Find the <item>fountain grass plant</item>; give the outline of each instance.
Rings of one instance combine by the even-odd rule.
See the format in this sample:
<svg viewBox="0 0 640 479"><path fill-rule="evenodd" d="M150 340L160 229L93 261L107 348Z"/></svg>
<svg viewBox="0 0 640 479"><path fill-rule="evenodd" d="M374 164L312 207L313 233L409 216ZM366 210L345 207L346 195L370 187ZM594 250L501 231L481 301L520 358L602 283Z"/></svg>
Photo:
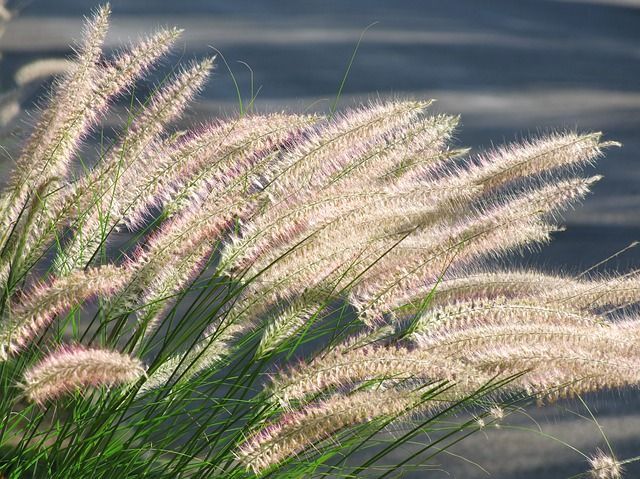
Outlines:
<svg viewBox="0 0 640 479"><path fill-rule="evenodd" d="M378 101L331 116L246 113L179 131L171 128L204 84L215 61L208 58L174 71L145 99L132 104L130 117L113 140L103 142L95 167L80 162L80 146L97 127L113 100L127 92L171 47L181 32L164 29L108 59L101 48L108 27L109 7L103 7L88 21L71 68L57 83L24 145L0 201L0 382L0 474L6 478L221 477L380 477L427 462L446 447L502 418L512 408L532 399L545 402L591 391L635 385L640 381L640 323L628 308L640 302L640 280L637 275L575 278L501 267L498 258L545 243L557 229L558 213L580 200L600 177L581 174L613 142L603 142L600 134L557 133L497 148L476 156L449 146L459 118L428 113L429 100ZM620 477L621 462L600 452L591 459L592 477ZM390 465L385 460L388 454L406 450L406 457ZM404 448L418 437L421 447Z"/></svg>

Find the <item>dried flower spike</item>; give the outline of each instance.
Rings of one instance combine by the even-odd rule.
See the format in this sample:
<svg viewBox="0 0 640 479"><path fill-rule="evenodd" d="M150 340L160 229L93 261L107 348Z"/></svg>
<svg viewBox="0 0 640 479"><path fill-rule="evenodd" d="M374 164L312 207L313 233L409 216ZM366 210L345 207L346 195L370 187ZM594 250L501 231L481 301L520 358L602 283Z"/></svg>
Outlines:
<svg viewBox="0 0 640 479"><path fill-rule="evenodd" d="M618 460L614 457L606 454L602 451L598 450L595 455L589 458L589 462L591 467L589 474L592 479L622 479L624 470L622 466Z"/></svg>
<svg viewBox="0 0 640 479"><path fill-rule="evenodd" d="M76 346L66 346L46 356L42 361L25 372L23 388L27 397L32 401L40 404L66 393L88 387L114 386L133 383L145 375L145 368L139 360L114 351Z"/></svg>
<svg viewBox="0 0 640 479"><path fill-rule="evenodd" d="M30 341L47 327L56 315L73 306L78 305L90 297L97 295L107 296L116 291L127 281L129 271L123 268L108 265L100 267L77 271L64 277L54 279L49 283L35 288L24 298L18 303L12 306L9 315L0 322L0 361L4 361L28 345Z"/></svg>

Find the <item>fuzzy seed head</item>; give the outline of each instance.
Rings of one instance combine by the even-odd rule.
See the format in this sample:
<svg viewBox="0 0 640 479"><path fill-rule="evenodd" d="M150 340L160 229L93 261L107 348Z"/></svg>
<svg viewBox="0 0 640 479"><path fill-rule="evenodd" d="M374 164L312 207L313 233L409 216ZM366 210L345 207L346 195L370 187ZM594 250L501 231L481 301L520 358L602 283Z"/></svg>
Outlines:
<svg viewBox="0 0 640 479"><path fill-rule="evenodd" d="M590 458L589 461L591 467L589 475L593 479L621 479L623 476L623 470L622 466L615 457L606 454L599 449L596 454Z"/></svg>
<svg viewBox="0 0 640 479"><path fill-rule="evenodd" d="M145 368L139 360L114 351L76 346L66 346L46 356L42 361L25 372L23 380L23 388L28 399L39 404L55 399L61 395L88 387L109 387L134 383L145 374Z"/></svg>

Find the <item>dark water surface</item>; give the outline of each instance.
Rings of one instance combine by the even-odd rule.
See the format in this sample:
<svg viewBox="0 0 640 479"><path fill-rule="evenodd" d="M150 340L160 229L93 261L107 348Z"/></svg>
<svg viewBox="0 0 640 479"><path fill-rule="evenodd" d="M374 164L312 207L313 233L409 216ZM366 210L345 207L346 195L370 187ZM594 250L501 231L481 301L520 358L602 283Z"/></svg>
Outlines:
<svg viewBox="0 0 640 479"><path fill-rule="evenodd" d="M478 148L555 127L602 131L625 146L609 152L596 171L606 176L583 206L566 215L567 232L557 234L554 243L524 261L555 270L580 271L640 238L640 1L587 1L503 0L399 1L365 0L296 1L113 0L114 21L108 44L113 47L160 24L186 28L183 48L175 57L192 58L212 53L211 47L220 48L236 73L245 97L249 95L250 74L237 60L245 61L254 71L255 87L262 86L256 108L324 109L336 92L354 46L364 28L372 22L380 22L367 32L344 90L343 105L365 98L390 95L438 98L434 110L462 114L462 128L458 136L458 143ZM492 478L564 478L586 470L585 458L563 445L534 433L505 428L480 434L453 449L455 453L486 468ZM4 57L0 81L8 85L14 70L32 58L69 53L67 45L79 32L81 16L98 2L82 0L35 0L25 3L21 14L0 41ZM590 404L619 457L640 456L640 391L625 391L590 397ZM529 411L531 419L522 414L507 423L536 430L538 421L542 430L588 453L604 443L596 426L565 411L565 407L584 413L576 401L553 408ZM227 71L221 65L196 109L196 118L233 111L236 95ZM437 458L443 469L407 474L403 477L465 478L488 477L480 467L453 455ZM609 268L623 270L640 267L640 247L609 262ZM629 466L629 477L640 477L640 468Z"/></svg>

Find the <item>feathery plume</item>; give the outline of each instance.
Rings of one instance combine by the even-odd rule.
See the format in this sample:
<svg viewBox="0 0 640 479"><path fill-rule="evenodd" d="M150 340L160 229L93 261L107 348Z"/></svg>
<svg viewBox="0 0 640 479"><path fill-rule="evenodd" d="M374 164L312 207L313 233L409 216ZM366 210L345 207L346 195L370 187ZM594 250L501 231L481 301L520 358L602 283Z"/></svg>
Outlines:
<svg viewBox="0 0 640 479"><path fill-rule="evenodd" d="M618 330L610 328L584 325L556 325L544 323L540 325L534 324L507 324L473 325L461 330L439 331L432 333L415 333L413 338L419 348L435 354L440 354L444 358L464 358L478 351L493 351L507 341L512 346L520 346L525 347L535 343L544 344L553 344L554 348L564 347L571 348L584 346L609 344L614 350L627 355L632 342L620 335Z"/></svg>
<svg viewBox="0 0 640 479"><path fill-rule="evenodd" d="M129 87L135 79L140 77L149 71L157 62L163 56L168 52L183 31L175 28L168 29L160 29L150 36L141 40L127 50L120 52L106 67L100 85L103 96L109 98Z"/></svg>
<svg viewBox="0 0 640 479"><path fill-rule="evenodd" d="M226 194L242 194L250 197L263 190L264 178L280 151L300 136L310 127L318 121L318 117L303 115L281 114L249 115L204 128L203 132L187 139L176 148L175 156L184 156L183 165L175 170L173 181L159 194L163 205L170 213L187 206L200 199L201 192L206 191L212 196Z"/></svg>
<svg viewBox="0 0 640 479"><path fill-rule="evenodd" d="M609 307L617 309L640 302L640 279L636 277L609 277L601 279L579 280L567 276L551 275L536 271L466 271L462 269L443 279L435 278L431 280L417 281L408 288L397 293L386 306L389 312L398 316L409 316L420 312L422 302L430 295L429 307L442 306L453 303L504 298L516 300L527 300L551 304L555 303L582 311L592 311Z"/></svg>
<svg viewBox="0 0 640 479"><path fill-rule="evenodd" d="M17 173L0 205L6 206L1 216L5 226L3 231L11 232L24 207L24 202L31 194L30 183L37 180L31 174L40 168L32 163L42 157L43 167L50 172L40 178L40 184L47 184L47 178L64 178L69 161L82 136L96 121L108 104L110 99L128 87L139 76L149 69L154 62L167 51L179 34L179 30L162 30L148 39L141 42L129 52L121 54L105 68L95 65L99 56L99 45L94 45L93 64L86 66L80 61L70 79L62 82L56 91L60 91L60 95L56 95L57 100L47 108L26 145L18 165L22 162L28 166L16 168ZM70 212L77 211L78 198L93 191L91 185L75 183L70 194L64 193L64 201L54 203L57 209L47 208L35 222L39 227L25 233L30 236L29 242L37 244L51 242L59 230L69 218ZM89 90L83 98L73 85L74 79L84 67L96 70L95 77L86 81ZM106 30L106 17L109 11L106 6L99 14L94 30ZM59 171L55 172L48 165L57 165ZM46 153L47 145L51 145L52 152ZM53 152L58 156L52 157Z"/></svg>
<svg viewBox="0 0 640 479"><path fill-rule="evenodd" d="M599 316L578 311L558 305L542 305L534 303L518 302L501 298L492 300L463 302L450 304L446 306L428 309L423 315L419 317L414 326L416 333L435 333L439 331L464 330L475 325L518 324L574 325L578 324L595 325L604 323Z"/></svg>
<svg viewBox="0 0 640 479"><path fill-rule="evenodd" d="M457 202L468 198L474 194L474 187L464 188L451 178L439 182L385 187L373 192L366 190L340 191L335 194L322 195L297 207L284 210L273 208L277 214L262 214L245 228L245 238L233 247L237 250L225 256L237 255L233 268L241 270L247 265L251 265L250 273L255 273L277 260L279 264L269 274L275 277L282 276L280 269L291 265L302 264L305 260L298 260L298 256L316 258L326 257L332 252L358 248L381 237L388 238L394 233L401 234L417 222L436 215L443 208L450 207ZM336 237L342 238L340 242L335 241ZM304 239L303 244L295 245ZM326 251L321 255L320 248Z"/></svg>
<svg viewBox="0 0 640 479"><path fill-rule="evenodd" d="M619 387L640 381L637 371L640 359L635 351L634 340L622 340L631 332L637 337L638 324L628 323L624 328L587 322L582 325L565 324L557 326L531 324L522 326L517 318L513 318L512 325L498 324L493 327L502 336L488 334L486 326L482 331L462 327L447 338L434 338L430 344L420 343L418 349L368 346L353 348L347 343L299 367L275 376L267 391L285 403L329 389L374 379L428 378L432 381L450 380L455 384L448 400L462 397L498 376L522 375L503 388L502 392L521 388L542 398L553 399L610 387ZM386 414L388 409L378 409L388 393L409 400L411 392L388 390L382 392L365 390L348 395L337 393L319 404L312 404L285 415L278 421L263 429L241 446L240 459L255 472L260 472L348 425ZM469 347L459 342L460 337L474 332L478 341ZM417 403L403 403L396 411L416 407ZM363 395L367 395L368 407L356 400ZM498 419L504 416L502 409L494 412Z"/></svg>
<svg viewBox="0 0 640 479"><path fill-rule="evenodd" d="M163 312L170 306L173 295L182 289L201 268L211 253L220 234L232 224L234 216L243 207L228 199L219 203L209 202L200 207L189 210L167 222L154 234L150 237L144 247L140 247L128 265L128 269L132 272L125 287L111 306L118 314L136 311L144 329L143 339L152 333L157 326Z"/></svg>
<svg viewBox="0 0 640 479"><path fill-rule="evenodd" d="M295 149L285 153L282 159L271 169L269 192L275 205L282 200L291 201L300 195L306 197L326 184L329 179L344 169L354 158L349 153L350 149L361 144L374 144L395 128L409 123L419 115L431 102L406 101L372 104L365 108L355 109L337 120L330 123L316 133L310 132L306 141L297 145Z"/></svg>
<svg viewBox="0 0 640 479"><path fill-rule="evenodd" d="M88 263L103 243L106 234L122 221L139 197L145 197L146 192L139 190L138 186L143 183L149 166L145 160L143 152L163 130L169 122L180 115L188 102L202 87L213 64L213 59L206 59L184 71L173 81L153 95L149 103L128 128L121 142L85 181L93 187L87 190L94 202L89 208L76 227L76 233L72 241L58 259L57 268L63 272L82 267Z"/></svg>
<svg viewBox="0 0 640 479"><path fill-rule="evenodd" d="M503 254L515 248L548 240L549 234L554 228L541 221L540 217L563 206L583 196L598 177L590 179L569 180L527 192L488 209L481 210L455 225L446 222L405 234L406 238L399 236L388 238L363 264L361 269L355 269L350 277L359 277L361 270L365 271L359 280L364 288L371 288L374 282L374 299L384 304L384 298L404 289L417 278L423 278L439 274L444 266L453 257L456 264L463 264L482 256ZM308 258L327 258L320 249L309 254ZM362 244L363 240L345 236L346 243ZM293 263L293 253L282 264ZM393 248L381 258L381 254L389 248ZM397 246L398 238L403 239ZM342 257L342 262L349 261ZM302 281L309 280L303 276Z"/></svg>
<svg viewBox="0 0 640 479"><path fill-rule="evenodd" d="M523 193L490 208L479 211L453 225L444 223L410 236L367 271L361 282L352 294L355 303L372 318L379 317L380 313L389 311L394 308L386 302L400 291L412 290L416 283L430 277L438 277L447 265L455 266L467 264L476 259L492 255L497 256L527 245L548 241L550 232L556 229L542 221L543 217L583 197L600 177L562 181Z"/></svg>
<svg viewBox="0 0 640 479"><path fill-rule="evenodd" d="M456 123L450 117L438 117L428 121L428 126L416 126L409 122L398 127L402 132L394 131L387 133L394 138L380 140L380 144L349 146L346 153L352 157L343 169L338 169L323 188L316 193L311 192L311 197L290 194L286 204L277 201L267 207L247 225L242 238L234 242L233 248L224 256L239 258L239 264L229 266L235 269L242 269L242 264L251 264L260 252L269 251L272 246L284 246L283 241L295 242L294 234L304 232L305 221L311 221L307 228L320 227L323 223L330 222L344 213L355 210L366 211L369 205L371 211L376 211L377 206L364 204L368 199L381 201L383 205L393 199L396 205L403 203L407 206L411 201L409 196L412 192L418 198L422 197L422 203L429 195L428 184L388 184L389 191L384 191L382 182L380 191L372 191L369 182L385 175L414 150L411 145L415 137L422 137L422 143L435 150ZM433 185L432 190L455 191L456 185L445 185ZM324 145L319 145L315 155L323 152ZM295 144L290 149L294 155L298 148ZM267 192L273 188L267 184ZM320 129L320 135L324 136L324 131ZM435 197L430 204L436 204ZM302 148L306 144L302 139ZM329 141L328 148L333 146Z"/></svg>
<svg viewBox="0 0 640 479"><path fill-rule="evenodd" d="M10 355L14 354L28 345L30 341L47 327L56 315L73 306L81 303L92 296L99 295L106 296L115 292L124 284L129 272L125 269L108 265L74 272L73 274L53 279L50 283L36 287L23 299L19 303L12 306L9 315L0 321L0 361L6 361Z"/></svg>
<svg viewBox="0 0 640 479"><path fill-rule="evenodd" d="M403 347L368 345L353 348L357 338L330 350L309 363L303 363L273 376L267 391L279 401L288 404L294 400L300 400L326 390L351 385L370 380L404 379L421 378L433 381L454 381L460 384L472 384L481 385L491 377L480 377L479 373L474 374L460 362L448 358L444 358L424 350Z"/></svg>
<svg viewBox="0 0 640 479"><path fill-rule="evenodd" d="M578 166L591 163L601 156L603 148L618 145L616 142L600 142L601 133L594 133L583 135L572 133L555 133L532 141L507 145L487 152L480 156L477 163L471 166L468 173L470 180L475 183L483 185L485 189L493 189L503 184L528 176L563 167Z"/></svg>
<svg viewBox="0 0 640 479"><path fill-rule="evenodd" d="M26 397L31 401L42 404L59 396L75 390L81 390L87 387L112 387L118 385L133 383L145 375L145 367L139 360L115 351L93 348L86 348L77 345L63 347L45 357L41 362L27 370L24 374L23 385Z"/></svg>
<svg viewBox="0 0 640 479"><path fill-rule="evenodd" d="M384 308L391 314L400 317L421 313L424 308L424 301L429 297L428 307L445 306L449 304L502 298L517 299L535 298L543 292L551 288L556 287L563 282L562 278L530 271L484 272L463 271L451 273L451 277L423 279L419 278L412 282L411 286L399 291L389 299ZM354 293L352 301L356 304L361 304L367 300L362 297L357 297Z"/></svg>
<svg viewBox="0 0 640 479"><path fill-rule="evenodd" d="M451 138L460 120L459 116L437 115L421 119L409 127L407 132L398 132L393 135L394 139L390 142L393 147L375 163L380 168L374 168L373 175L383 183L392 184L398 181L405 181L412 180L417 181L432 178L435 172L441 170L450 160L465 154L470 150L464 149L450 150L446 144ZM361 171L363 181L367 174L365 168ZM371 167L368 161L364 166Z"/></svg>
<svg viewBox="0 0 640 479"><path fill-rule="evenodd" d="M274 350L280 345L288 339L293 337L302 329L309 324L310 320L316 319L323 309L323 305L315 303L308 303L303 300L299 302L291 305L269 320L262 336L260 343L257 348L256 357L261 357Z"/></svg>
<svg viewBox="0 0 640 479"><path fill-rule="evenodd" d="M385 391L362 391L347 395L336 395L323 402L305 407L304 409L286 414L276 422L266 426L241 445L237 454L240 460L247 468L258 474L278 464L293 455L298 454L346 427L384 417L394 417L409 411L422 401L420 394L404 391L387 390Z"/></svg>
<svg viewBox="0 0 640 479"><path fill-rule="evenodd" d="M596 453L591 457L589 459L590 468L589 475L592 479L620 479L623 477L624 469L618 460L614 457L603 452L602 450L598 449Z"/></svg>
<svg viewBox="0 0 640 479"><path fill-rule="evenodd" d="M536 395L542 400L552 401L603 390L637 385L640 380L638 373L639 359L636 354L628 358L620 359L617 354L599 349L614 345L614 341L598 342L585 336L579 345L574 343L570 352L561 349L566 343L561 341L551 340L541 344L507 346L500 345L488 350L474 351L468 358L471 365L488 374L509 376L529 371L514 384L523 389L526 393Z"/></svg>

